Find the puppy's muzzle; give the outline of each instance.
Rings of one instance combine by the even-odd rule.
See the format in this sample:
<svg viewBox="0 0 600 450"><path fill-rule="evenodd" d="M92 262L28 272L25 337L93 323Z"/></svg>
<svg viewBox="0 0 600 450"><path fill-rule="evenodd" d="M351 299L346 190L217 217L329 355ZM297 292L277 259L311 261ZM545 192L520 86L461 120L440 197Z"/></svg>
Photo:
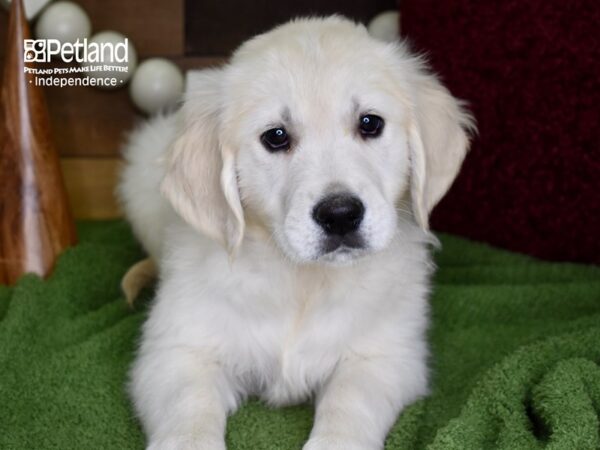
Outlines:
<svg viewBox="0 0 600 450"><path fill-rule="evenodd" d="M352 248L360 248L365 246L362 238L358 232L365 213L365 208L361 200L357 197L348 193L338 193L329 195L323 199L314 207L312 216L315 221L323 230L327 236L324 245L323 249L326 254L337 249L341 246Z"/></svg>

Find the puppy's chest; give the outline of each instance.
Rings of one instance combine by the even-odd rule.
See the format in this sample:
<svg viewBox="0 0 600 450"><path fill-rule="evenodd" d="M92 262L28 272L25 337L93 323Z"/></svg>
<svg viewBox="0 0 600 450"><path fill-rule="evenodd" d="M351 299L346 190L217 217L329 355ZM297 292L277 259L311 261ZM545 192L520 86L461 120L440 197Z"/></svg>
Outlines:
<svg viewBox="0 0 600 450"><path fill-rule="evenodd" d="M252 365L260 371L258 375L262 382L262 395L272 404L281 404L301 400L307 397L316 386L327 378L346 349L352 337L351 331L360 314L350 292L329 280L312 280L310 284L300 278L289 285L291 289L281 292L283 298L277 299L279 306L268 319L251 325L248 331L254 334L255 340L260 342L260 350L255 353Z"/></svg>

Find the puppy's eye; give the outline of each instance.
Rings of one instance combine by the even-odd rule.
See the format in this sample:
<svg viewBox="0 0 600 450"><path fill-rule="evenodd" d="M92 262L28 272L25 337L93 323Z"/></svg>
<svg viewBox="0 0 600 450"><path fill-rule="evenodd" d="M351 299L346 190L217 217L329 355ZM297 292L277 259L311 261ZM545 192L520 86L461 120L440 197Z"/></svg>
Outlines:
<svg viewBox="0 0 600 450"><path fill-rule="evenodd" d="M290 140L288 134L284 128L273 128L263 133L260 138L261 142L266 149L271 152L287 151L290 147Z"/></svg>
<svg viewBox="0 0 600 450"><path fill-rule="evenodd" d="M380 116L370 114L368 115L361 116L359 123L359 131L362 136L366 138L371 138L378 137L383 130L384 125L384 121Z"/></svg>

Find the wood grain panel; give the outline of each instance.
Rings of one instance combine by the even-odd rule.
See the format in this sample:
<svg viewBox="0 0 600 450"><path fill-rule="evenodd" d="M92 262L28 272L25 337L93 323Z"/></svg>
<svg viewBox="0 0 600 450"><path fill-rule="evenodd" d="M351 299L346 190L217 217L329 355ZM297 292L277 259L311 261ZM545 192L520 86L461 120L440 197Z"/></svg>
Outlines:
<svg viewBox="0 0 600 450"><path fill-rule="evenodd" d="M119 146L123 139L127 130L132 128L136 119L136 114L130 100L126 89L107 91L91 87L78 87L50 87L46 89L52 124L54 140L62 156L114 156L119 154Z"/></svg>
<svg viewBox="0 0 600 450"><path fill-rule="evenodd" d="M297 0L293 1L267 0L242 1L236 0L186 0L185 5L185 55L227 55L247 39L259 33L267 31L274 26L286 22L294 17L305 16L340 14L365 23L379 13L388 10L398 10L398 0Z"/></svg>
<svg viewBox="0 0 600 450"><path fill-rule="evenodd" d="M0 7L0 68L3 67L4 61L4 57L6 50L6 46L8 26L8 15L5 11L4 8Z"/></svg>
<svg viewBox="0 0 600 450"><path fill-rule="evenodd" d="M114 194L122 162L119 158L62 158L61 164L72 211L76 219L113 219L122 215Z"/></svg>
<svg viewBox="0 0 600 450"><path fill-rule="evenodd" d="M135 109L129 97L127 87L112 91L89 87L47 87L46 91L49 105L55 142L62 156L77 156L100 157L118 156L120 147L127 133L134 127L136 123L145 119ZM185 71L194 68L202 68L220 64L223 60L219 58L180 58L170 58Z"/></svg>
<svg viewBox="0 0 600 450"><path fill-rule="evenodd" d="M94 33L105 30L113 30L123 33L131 39L140 57L155 56L178 56L183 54L184 43L183 16L183 0L144 0L143 2L127 0L77 0L77 3L85 9L91 20Z"/></svg>
<svg viewBox="0 0 600 450"><path fill-rule="evenodd" d="M184 14L183 0L144 0L143 2L126 0L77 0L78 4L85 9L91 20L93 33L105 30L113 30L123 33L131 39L140 57L159 56L181 56L184 52ZM5 48L8 15L4 8L0 7L0 64L2 64ZM32 22L32 30L36 22Z"/></svg>

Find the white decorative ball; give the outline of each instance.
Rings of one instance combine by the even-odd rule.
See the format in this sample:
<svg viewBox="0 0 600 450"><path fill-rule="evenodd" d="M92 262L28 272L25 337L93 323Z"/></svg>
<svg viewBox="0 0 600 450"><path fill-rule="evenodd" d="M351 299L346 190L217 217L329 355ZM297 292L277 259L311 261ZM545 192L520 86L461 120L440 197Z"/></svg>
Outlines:
<svg viewBox="0 0 600 450"><path fill-rule="evenodd" d="M49 0L24 0L23 4L24 6L26 16L28 20L34 19L43 8L47 4L51 1ZM0 4L8 9L10 8L11 0L0 0Z"/></svg>
<svg viewBox="0 0 600 450"><path fill-rule="evenodd" d="M369 23L367 27L370 34L377 39L388 42L393 42L399 39L400 30L399 27L399 23L400 17L398 11L386 11L375 16Z"/></svg>
<svg viewBox="0 0 600 450"><path fill-rule="evenodd" d="M174 107L181 98L184 87L184 79L180 70L175 64L168 60L161 58L153 58L145 61L140 64L134 75L129 88L131 98L135 105L142 111L150 115L158 112L162 110L167 110Z"/></svg>
<svg viewBox="0 0 600 450"><path fill-rule="evenodd" d="M72 2L66 1L60 1L51 4L43 11L38 20L35 29L35 34L38 39L56 39L62 43L66 42L75 43L78 39L81 41L89 36L91 31L91 23L89 18L85 11L78 5Z"/></svg>
<svg viewBox="0 0 600 450"><path fill-rule="evenodd" d="M96 82L95 86L105 89L114 89L124 86L132 76L137 66L137 53L131 41L122 34L114 31L104 31L94 35L92 38L87 41L87 59L80 64L90 70L86 74L89 78L94 78Z"/></svg>

